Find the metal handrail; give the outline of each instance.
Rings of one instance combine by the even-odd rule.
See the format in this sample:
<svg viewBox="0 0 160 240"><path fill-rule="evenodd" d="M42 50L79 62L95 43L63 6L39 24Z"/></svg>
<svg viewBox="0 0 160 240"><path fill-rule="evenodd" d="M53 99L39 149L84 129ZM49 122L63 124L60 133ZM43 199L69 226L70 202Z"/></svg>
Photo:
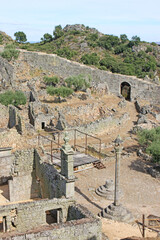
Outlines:
<svg viewBox="0 0 160 240"><path fill-rule="evenodd" d="M52 158L52 153L53 143L54 143L59 146L58 147L58 148L62 146L60 143L60 135L65 132L68 131L74 131L74 149L76 149L76 147L84 148L85 150L85 154L89 153L88 152L88 146L87 148L88 142L88 137L94 138L95 139L99 141L99 153L98 151L99 157L99 161L101 158L101 139L92 135L81 131L75 128L76 129L69 129L60 131L60 130L54 128L53 131L49 132L49 134L53 134L58 133L58 143L56 141L40 134L38 136L38 146L40 142L40 137L41 137L50 141L51 143L51 160ZM79 145L77 143L77 132L79 132L81 134L85 135L85 146Z"/></svg>

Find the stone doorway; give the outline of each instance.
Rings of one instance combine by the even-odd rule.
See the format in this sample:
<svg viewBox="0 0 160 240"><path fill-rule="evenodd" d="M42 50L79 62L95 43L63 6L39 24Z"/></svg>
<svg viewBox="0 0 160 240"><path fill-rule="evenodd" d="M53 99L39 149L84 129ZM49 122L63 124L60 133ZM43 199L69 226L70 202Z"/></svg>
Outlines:
<svg viewBox="0 0 160 240"><path fill-rule="evenodd" d="M45 127L45 122L42 122L41 124L41 128L44 129Z"/></svg>
<svg viewBox="0 0 160 240"><path fill-rule="evenodd" d="M62 214L62 209L54 209L46 211L46 221L48 224L59 223L60 223L61 216Z"/></svg>
<svg viewBox="0 0 160 240"><path fill-rule="evenodd" d="M121 85L121 94L126 100L130 101L131 99L131 85L127 82L122 82Z"/></svg>

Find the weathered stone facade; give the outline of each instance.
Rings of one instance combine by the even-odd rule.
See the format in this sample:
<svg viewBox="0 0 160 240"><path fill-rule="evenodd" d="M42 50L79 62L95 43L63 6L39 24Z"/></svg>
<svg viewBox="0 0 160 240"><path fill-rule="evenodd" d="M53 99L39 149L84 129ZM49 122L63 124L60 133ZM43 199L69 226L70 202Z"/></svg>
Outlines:
<svg viewBox="0 0 160 240"><path fill-rule="evenodd" d="M14 157L8 166L4 166L6 173L11 179L8 180L9 188L9 195L10 201L8 205L2 204L0 207L0 220L1 224L0 231L0 239L18 239L16 240L29 239L46 240L46 236L48 240L57 239L61 240L70 239L79 239L86 240L90 239L101 240L101 221L90 213L87 209L75 204L74 195L73 157L73 153L70 146L67 143L67 137L65 143L62 149L62 154L61 163L64 167L60 173L55 169L53 165L47 162L41 157L37 150L31 149L15 152ZM0 155L4 159L9 156L11 156L11 149L4 149ZM4 172L0 170L0 177Z"/></svg>
<svg viewBox="0 0 160 240"><path fill-rule="evenodd" d="M6 233L0 240L4 239L11 240L27 240L31 239L40 240L55 240L64 240L68 239L73 240L87 240L91 239L96 240L101 240L101 220L91 214L88 210L84 208L79 205L75 205L74 201L63 199L54 199L50 200L43 200L35 202L22 204L22 203L11 205L5 206L0 206L0 215L2 216L6 215L10 216L6 219L7 223L9 219L12 219L12 222L16 225L20 232L12 232L9 234ZM51 223L50 225L46 225L46 212L51 209L59 209L60 211L59 223ZM13 209L16 209L16 211L13 215ZM24 222L27 222L27 225L24 225ZM41 225L41 228L35 228ZM10 225L11 230L13 226ZM21 232L23 228L23 234Z"/></svg>
<svg viewBox="0 0 160 240"><path fill-rule="evenodd" d="M49 113L48 114L48 110L47 106L45 109L45 105L43 105L38 101L33 101L35 102L30 102L29 104L29 108L28 112L30 123L34 126L35 130L39 130L43 129L48 125L49 125L53 117L53 114Z"/></svg>

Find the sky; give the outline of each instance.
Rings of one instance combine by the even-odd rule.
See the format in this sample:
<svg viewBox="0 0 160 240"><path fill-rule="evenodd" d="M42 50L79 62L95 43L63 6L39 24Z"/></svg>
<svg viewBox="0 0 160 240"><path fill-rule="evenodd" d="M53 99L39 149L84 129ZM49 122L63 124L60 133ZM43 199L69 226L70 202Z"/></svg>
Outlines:
<svg viewBox="0 0 160 240"><path fill-rule="evenodd" d="M54 34L53 33L55 26L60 25L64 27L68 24L83 24L87 26L95 28L105 34L112 34L118 36L121 34L126 34L130 40L131 37L136 35L140 37L142 41L155 42L160 42L160 0L87 0L25 0L0 0L0 31L6 32L9 35L15 40L14 33L18 31L23 31L26 35L28 41L40 41L41 37L46 33Z"/></svg>

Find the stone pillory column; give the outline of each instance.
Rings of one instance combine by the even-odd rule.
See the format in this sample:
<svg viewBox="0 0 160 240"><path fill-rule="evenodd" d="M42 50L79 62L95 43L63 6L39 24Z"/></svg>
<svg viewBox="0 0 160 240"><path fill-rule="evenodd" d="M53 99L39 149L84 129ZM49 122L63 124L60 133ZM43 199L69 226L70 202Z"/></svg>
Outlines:
<svg viewBox="0 0 160 240"><path fill-rule="evenodd" d="M118 134L118 136L115 140L115 149L116 157L115 172L115 188L114 201L114 205L117 206L121 203L119 203L120 197L120 160L123 147L122 144L123 142L120 136Z"/></svg>
<svg viewBox="0 0 160 240"><path fill-rule="evenodd" d="M119 136L114 140L115 146L116 159L115 168L115 187L114 198L114 202L102 210L100 214L99 212L99 216L101 216L105 218L107 218L118 221L127 222L133 222L134 220L131 212L127 209L121 204L120 203L120 195L119 197L120 189L120 160L123 147L122 146L123 141L122 140L120 136Z"/></svg>
<svg viewBox="0 0 160 240"><path fill-rule="evenodd" d="M64 184L63 185L63 191L66 197L67 198L74 197L74 184L75 180L74 173L73 156L74 152L70 145L69 144L69 139L67 135L67 132L65 132L65 135L64 140L65 144L62 146L61 151L61 175L63 176L63 180Z"/></svg>

